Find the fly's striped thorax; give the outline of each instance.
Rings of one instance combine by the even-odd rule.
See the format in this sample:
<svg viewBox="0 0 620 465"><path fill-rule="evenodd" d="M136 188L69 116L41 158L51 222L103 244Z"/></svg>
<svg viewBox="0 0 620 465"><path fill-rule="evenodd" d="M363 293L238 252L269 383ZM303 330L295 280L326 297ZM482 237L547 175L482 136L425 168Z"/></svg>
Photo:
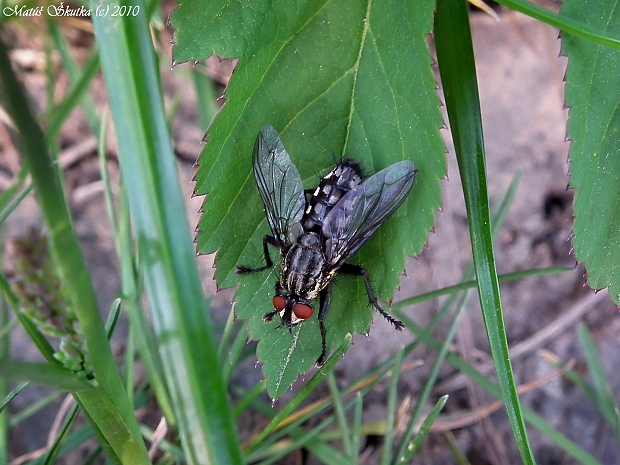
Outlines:
<svg viewBox="0 0 620 465"><path fill-rule="evenodd" d="M319 236L314 233L304 233L292 247L287 252L283 258L281 275L280 276L280 283L283 289L292 294L308 300L314 300L318 294L329 282L325 273L326 261L322 248L322 244Z"/></svg>
<svg viewBox="0 0 620 465"><path fill-rule="evenodd" d="M304 231L320 234L324 219L331 210L342 197L349 191L360 184L362 180L362 176L360 166L350 159L346 159L336 165L336 167L321 180L319 185L314 192L309 202L302 221Z"/></svg>

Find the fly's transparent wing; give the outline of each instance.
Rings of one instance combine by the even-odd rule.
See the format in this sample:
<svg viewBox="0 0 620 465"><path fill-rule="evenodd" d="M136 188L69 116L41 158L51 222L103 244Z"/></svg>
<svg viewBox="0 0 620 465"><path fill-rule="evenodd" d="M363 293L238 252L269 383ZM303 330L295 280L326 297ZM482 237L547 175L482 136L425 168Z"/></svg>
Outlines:
<svg viewBox="0 0 620 465"><path fill-rule="evenodd" d="M298 170L291 160L282 143L276 130L271 126L267 125L260 130L255 145L253 155L253 170L258 189L264 205L268 222L274 236L280 244L286 246L292 244L302 232L301 220L306 206L306 202L302 180Z"/></svg>
<svg viewBox="0 0 620 465"><path fill-rule="evenodd" d="M333 208L324 220L322 231L326 239L326 257L331 267L339 267L351 257L401 205L411 190L417 172L410 161L405 160L394 164L380 171L369 178L365 182L346 193Z"/></svg>

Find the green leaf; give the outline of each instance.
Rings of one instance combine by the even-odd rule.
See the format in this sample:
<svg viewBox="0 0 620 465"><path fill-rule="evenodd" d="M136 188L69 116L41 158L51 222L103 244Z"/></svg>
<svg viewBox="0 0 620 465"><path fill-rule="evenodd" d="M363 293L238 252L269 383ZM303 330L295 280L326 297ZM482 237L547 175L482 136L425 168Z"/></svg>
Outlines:
<svg viewBox="0 0 620 465"><path fill-rule="evenodd" d="M175 34L176 42L173 51L174 62L179 63L191 60L199 61L215 54L223 58L239 57L255 44L260 44L274 39L273 34L278 30L274 26L278 21L287 22L288 18L276 13L268 0L246 1L232 0L202 0L190 2L180 2L179 7L171 14L171 24L178 30ZM316 11L325 0L311 2L318 5L311 10ZM294 5L291 10L299 7Z"/></svg>
<svg viewBox="0 0 620 465"><path fill-rule="evenodd" d="M570 149L571 169L571 187L576 189L574 209L575 220L573 244L578 262L585 263L589 285L598 290L607 287L614 302L620 305L620 51L563 33L562 51L569 57L566 79L566 103L569 108L568 138L572 141ZM593 27L620 36L620 10L615 2L598 2L585 4L580 1L571 0L563 3L562 14L572 18L577 18Z"/></svg>
<svg viewBox="0 0 620 465"><path fill-rule="evenodd" d="M426 41L431 25L434 3L429 0L404 4L394 1L375 5L360 1L337 0L323 4L305 4L303 11L286 1L272 2L280 20L269 23L274 30L262 35L276 38L270 42L256 44L242 56L225 95L226 103L207 134L208 143L199 161L200 166L196 176L196 194L206 194L197 240L199 253L218 252L216 277L221 287L239 286L237 294L237 317L251 320L249 332L251 339L260 339L257 356L263 362L269 393L276 398L302 373L309 369L321 353L321 338L315 317L291 331L276 330L280 318L267 325L261 317L270 310L277 270L238 277L233 272L238 263L255 268L263 261L262 240L270 232L252 173L252 149L260 127L270 123L277 129L286 148L301 174L305 188L314 188L339 157L354 156L368 175L403 159L411 159L419 172L409 199L352 260L367 268L378 297L389 301L404 269L404 256L418 254L434 221L434 211L440 206L440 180L445 174L444 148L438 130L442 124ZM367 332L373 315L362 279L338 278L332 289L332 303L326 319L328 349L335 347L346 333ZM273 259L278 258L278 250L270 249Z"/></svg>

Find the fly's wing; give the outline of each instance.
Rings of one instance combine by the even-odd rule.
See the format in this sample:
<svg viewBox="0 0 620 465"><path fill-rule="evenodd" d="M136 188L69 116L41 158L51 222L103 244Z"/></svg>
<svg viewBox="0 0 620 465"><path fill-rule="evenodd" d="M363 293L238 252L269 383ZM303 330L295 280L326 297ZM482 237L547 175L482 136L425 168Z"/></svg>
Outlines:
<svg viewBox="0 0 620 465"><path fill-rule="evenodd" d="M282 143L277 132L273 127L268 125L262 128L259 133L255 145L253 155L253 170L258 189L264 205L268 222L274 236L281 245L287 246L295 242L297 238L302 232L301 220L306 206L306 202L302 180L298 170L291 160Z"/></svg>
<svg viewBox="0 0 620 465"><path fill-rule="evenodd" d="M411 190L417 172L410 161L406 160L394 164L380 171L369 178L362 184L347 192L333 208L324 220L322 232L326 239L326 257L331 267L337 268L349 259L401 205Z"/></svg>

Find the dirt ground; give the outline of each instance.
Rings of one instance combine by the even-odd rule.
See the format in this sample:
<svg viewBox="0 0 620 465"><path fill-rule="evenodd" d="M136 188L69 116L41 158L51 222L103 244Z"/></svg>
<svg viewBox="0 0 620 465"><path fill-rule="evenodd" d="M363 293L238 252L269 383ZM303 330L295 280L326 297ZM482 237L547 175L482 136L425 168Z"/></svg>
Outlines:
<svg viewBox="0 0 620 465"><path fill-rule="evenodd" d="M558 31L524 16L500 10L501 22L479 12L471 16L486 144L489 191L493 204L500 199L517 173L522 173L517 194L495 245L499 274L550 265L575 269L561 275L531 278L503 284L501 288L508 339L513 349L515 377L521 386L551 377L522 395L524 403L606 465L620 462L618 444L598 412L572 384L552 374L556 371L540 356L543 348L565 361L574 360L579 371L585 370L583 352L576 337L576 321L586 322L597 343L614 392L620 387L616 354L620 348L620 316L605 291L595 295L584 283L582 267L576 267L570 241L572 222L572 192L567 190L569 168L563 78L567 60L560 56ZM414 464L454 463L443 433L450 430L473 464L518 464L518 457L507 419L501 408L491 414L481 414L494 400L446 367L442 372L433 400L446 393L451 395L445 410ZM106 309L119 291L116 259L107 221L102 223L105 211L98 180L98 168L94 145L85 128L83 114L77 111L68 130L62 134L65 148L82 156L65 171L76 225L92 274L101 307ZM410 259L395 300L458 283L469 262L471 254L463 197L448 130L443 131L448 149L448 179L442 182L443 193L442 210L436 214L435 231L429 235L428 245L417 259ZM179 72L162 65L163 82L169 104L181 85L185 86L179 114L173 128L182 185L187 195L188 222L193 226L197 223L201 198L191 198L194 162L201 150L202 129L198 127L194 97ZM340 380L350 379L386 358L411 339L411 335L395 336L393 329L384 319L376 318L369 338L356 334L353 346L335 369ZM491 360L476 294L471 295L453 350L472 363L486 365ZM53 417L26 422L12 432L12 446L16 455L43 445ZM413 402L425 380L434 354L420 351L411 358L425 361L424 367L404 373L400 386L401 398L411 396ZM530 436L539 465L576 463L531 427ZM34 199L30 198L10 217L3 237L19 233L31 225L42 225ZM384 391L379 389L365 400L365 421L384 419ZM427 324L446 300L442 299L410 308L407 313L421 324ZM221 321L227 314L234 291L218 291L212 303L215 321ZM16 160L3 143L0 155L0 189L5 187ZM261 379L261 369L250 359L236 375L236 380L250 386ZM22 333L12 341L12 351L22 358L37 360L36 350ZM215 295L211 257L199 257L206 293ZM22 409L47 391L31 386L13 402L16 410ZM41 90L40 73L31 72L28 87ZM117 334L116 350L122 353L125 332ZM439 339L445 332L446 326L435 331ZM103 103L105 96L95 95L96 100ZM100 81L92 89L103 87Z"/></svg>

